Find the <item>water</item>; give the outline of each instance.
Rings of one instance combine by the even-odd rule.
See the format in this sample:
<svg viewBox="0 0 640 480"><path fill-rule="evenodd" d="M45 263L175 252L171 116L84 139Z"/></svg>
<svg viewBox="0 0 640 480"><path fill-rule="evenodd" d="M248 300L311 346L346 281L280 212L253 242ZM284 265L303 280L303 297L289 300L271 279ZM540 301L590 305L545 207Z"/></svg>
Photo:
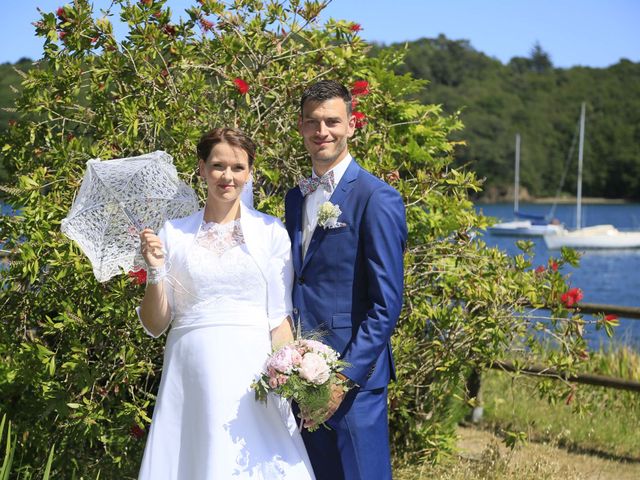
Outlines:
<svg viewBox="0 0 640 480"><path fill-rule="evenodd" d="M571 286L581 288L584 293L584 302L636 307L640 307L640 249L628 250L584 250L578 269L568 266L563 269L563 273L568 273ZM602 224L611 224L621 230L640 230L640 203L615 205L582 205L583 226ZM621 318L614 338L619 342L635 346L640 349L640 320ZM513 204L482 204L475 207L486 215L503 220L512 220ZM542 238L531 238L535 245L534 268L539 265L546 265L549 258L559 256L561 252L548 250ZM493 236L487 233L483 237L487 244L501 248L512 254L521 253L514 243L520 238ZM569 228L575 228L576 209L574 205L558 205L555 216ZM520 204L520 211L533 214L547 215L551 205L538 204ZM589 330L587 338L591 339L591 344L605 342L606 338L603 333Z"/></svg>

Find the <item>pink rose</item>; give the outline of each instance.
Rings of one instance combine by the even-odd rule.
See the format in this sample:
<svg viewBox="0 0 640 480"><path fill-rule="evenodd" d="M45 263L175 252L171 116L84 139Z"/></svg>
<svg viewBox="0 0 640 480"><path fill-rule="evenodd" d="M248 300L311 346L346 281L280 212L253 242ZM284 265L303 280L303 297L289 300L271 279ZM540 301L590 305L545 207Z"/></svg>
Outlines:
<svg viewBox="0 0 640 480"><path fill-rule="evenodd" d="M324 384L329 378L330 374L330 370L324 358L318 354L313 352L309 352L303 356L299 372L302 378L314 384L319 385Z"/></svg>
<svg viewBox="0 0 640 480"><path fill-rule="evenodd" d="M272 355L269 361L269 366L279 372L288 374L292 372L293 367L299 365L302 360L301 356L295 348L287 345L283 347Z"/></svg>
<svg viewBox="0 0 640 480"><path fill-rule="evenodd" d="M326 345L320 342L315 340L308 339L306 340L302 340L303 344L311 351L317 353L322 353L326 354L330 353L331 349Z"/></svg>
<svg viewBox="0 0 640 480"><path fill-rule="evenodd" d="M278 384L278 383L277 379L272 377L273 378L269 378L268 383L270 388L274 389L277 388Z"/></svg>

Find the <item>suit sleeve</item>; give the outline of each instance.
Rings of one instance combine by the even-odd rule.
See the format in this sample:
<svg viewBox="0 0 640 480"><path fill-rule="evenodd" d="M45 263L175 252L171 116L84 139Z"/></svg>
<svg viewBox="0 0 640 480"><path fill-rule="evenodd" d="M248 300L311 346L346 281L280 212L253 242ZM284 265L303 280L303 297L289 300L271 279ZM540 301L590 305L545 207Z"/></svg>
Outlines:
<svg viewBox="0 0 640 480"><path fill-rule="evenodd" d="M271 255L268 268L267 301L269 325L270 330L278 327L287 316L292 316L292 298L291 294L293 279L293 267L291 257L291 246L288 234L281 222L279 220L273 227Z"/></svg>
<svg viewBox="0 0 640 480"><path fill-rule="evenodd" d="M342 373L358 384L363 384L375 362L389 342L402 308L404 271L403 260L407 237L405 211L401 196L393 188L386 186L374 191L368 201L360 227L360 247L363 251L367 282L367 294L370 306L366 318L360 325L342 358L350 364Z"/></svg>

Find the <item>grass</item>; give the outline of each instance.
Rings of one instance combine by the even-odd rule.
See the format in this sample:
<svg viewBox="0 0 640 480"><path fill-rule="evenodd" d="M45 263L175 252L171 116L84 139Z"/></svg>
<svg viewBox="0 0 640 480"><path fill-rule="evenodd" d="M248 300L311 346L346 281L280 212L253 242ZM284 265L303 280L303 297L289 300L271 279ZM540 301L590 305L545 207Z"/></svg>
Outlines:
<svg viewBox="0 0 640 480"><path fill-rule="evenodd" d="M575 385L575 394L556 404L551 404L537 395L535 389L538 378L524 376L516 377L497 371L483 372L482 385L486 423L498 430L524 431L530 440L548 442L574 450L587 452L607 457L640 461L640 393L587 385ZM627 347L619 347L593 353L585 370L593 373L640 381L640 354ZM586 402L590 402L592 408L580 408Z"/></svg>
<svg viewBox="0 0 640 480"><path fill-rule="evenodd" d="M540 457L530 459L526 464L513 461L513 456L505 454L497 444L493 443L487 446L479 458L473 459L463 457L452 459L440 465L435 466L428 464L413 466L406 466L397 470L394 474L394 480L425 480L429 479L450 480L538 480L562 478L564 480L583 480L580 474L574 471L570 467L559 464L555 461Z"/></svg>
<svg viewBox="0 0 640 480"><path fill-rule="evenodd" d="M425 464L404 465L394 471L394 480L510 480L514 479L523 480L637 480L640 476L640 463L623 463L589 455L574 453L548 445L536 443L528 443L520 444L513 449L507 448L500 439L490 432L471 427L462 427L458 429L460 454L436 466Z"/></svg>
<svg viewBox="0 0 640 480"><path fill-rule="evenodd" d="M402 465L395 469L394 480L420 480L433 479L452 480L519 479L523 480L556 479L570 480L591 478L606 479L640 479L640 393L586 385L576 385L573 395L553 404L539 396L535 387L539 379L525 375L517 376L492 370L482 373L482 393L485 416L480 428L485 430L463 428L458 445L460 453L438 465L422 464ZM640 380L640 353L627 347L616 347L592 353L583 371L625 379ZM524 432L528 441L509 450L501 440L509 432ZM587 401L592 407L583 408Z"/></svg>

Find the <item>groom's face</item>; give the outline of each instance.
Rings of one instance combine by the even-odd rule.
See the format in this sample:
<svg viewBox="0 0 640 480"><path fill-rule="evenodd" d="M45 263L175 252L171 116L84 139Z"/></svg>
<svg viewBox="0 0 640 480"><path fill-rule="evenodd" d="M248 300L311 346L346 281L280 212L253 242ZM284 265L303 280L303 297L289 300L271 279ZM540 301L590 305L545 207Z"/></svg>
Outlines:
<svg viewBox="0 0 640 480"><path fill-rule="evenodd" d="M347 153L347 140L353 135L355 128L355 117L347 113L347 106L341 98L335 98L325 101L307 101L304 106L302 115L299 121L299 129L304 141L305 146L311 157L314 168L317 174L322 174L330 169L345 157Z"/></svg>

